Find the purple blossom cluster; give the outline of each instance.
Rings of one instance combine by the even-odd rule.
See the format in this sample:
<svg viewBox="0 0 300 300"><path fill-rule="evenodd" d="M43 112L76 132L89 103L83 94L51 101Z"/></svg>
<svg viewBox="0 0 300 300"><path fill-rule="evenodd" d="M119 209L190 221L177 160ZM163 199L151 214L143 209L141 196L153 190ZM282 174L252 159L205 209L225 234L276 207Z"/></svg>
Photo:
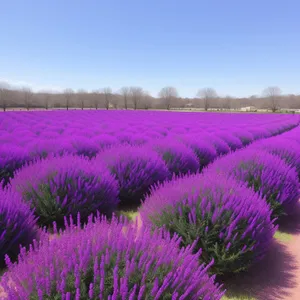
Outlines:
<svg viewBox="0 0 300 300"><path fill-rule="evenodd" d="M93 158L106 147L123 144L130 144L134 146L150 146L155 143L167 143L175 135L183 137L189 136L193 138L194 143L185 142L186 146L196 152L200 165L200 169L212 161L215 157L211 149L200 152L199 148L194 142L199 142L206 149L214 147L218 155L223 155L233 150L241 148L241 143L247 145L250 141L278 134L295 127L299 122L298 118L285 115L255 115L221 114L177 113L141 111L137 112L125 111L49 111L47 112L9 112L0 116L0 179L4 185L8 183L14 172L30 160L38 158L45 158L49 155L57 154L62 155L66 153ZM186 173L186 166L181 170L177 171L175 165L175 173ZM191 167L190 173L194 172L196 165L188 163ZM14 155L7 155L10 150Z"/></svg>
<svg viewBox="0 0 300 300"><path fill-rule="evenodd" d="M220 299L222 292L207 272L219 274L242 271L265 255L275 230L272 217L291 211L299 198L299 182L296 170L300 170L298 150L300 143L299 118L286 115L258 115L182 113L130 111L50 111L44 112L5 113L0 115L0 181L6 189L0 192L0 242L1 260L6 253L14 259L19 251L19 244L25 246L20 255L18 264L12 264L8 258L9 271L3 277L0 286L4 287L9 299L216 299ZM143 221L142 228L112 219L111 224L103 217L87 218L92 213L103 214L110 218L119 205L136 206L145 199L140 210ZM51 226L56 234L59 227L59 237L34 242L27 255L25 249L38 236L36 223L43 226ZM69 216L77 220L77 225L65 223ZM204 173L183 177L174 177L197 173L204 169ZM199 264L199 258L206 266Z"/></svg>
<svg viewBox="0 0 300 300"><path fill-rule="evenodd" d="M123 206L128 206L140 204L140 202L149 191L150 187L157 182L161 182L170 177L170 173L163 159L155 152L148 149L145 152L145 149L141 147L128 145L124 145L116 147L111 147L99 153L97 157L92 162L93 165L101 165L105 164L118 181L119 185L119 198Z"/></svg>
<svg viewBox="0 0 300 300"><path fill-rule="evenodd" d="M23 203L21 197L16 193L10 191L4 190L6 191L0 190L0 269L5 265L4 259L5 255L9 255L14 261L16 259L19 253L20 245L24 247L28 247L32 243L33 239L38 238L38 230L36 226L36 219L33 213L27 205Z"/></svg>
<svg viewBox="0 0 300 300"><path fill-rule="evenodd" d="M187 246L196 241L195 250L202 249L201 260L207 263L214 258L213 272L217 274L223 274L245 270L253 263L263 257L268 249L276 228L273 224L270 207L259 195L240 182L214 172L199 174L175 179L156 186L149 197L147 197L139 210L144 225L153 228L164 228L174 234L178 234L182 239L182 245Z"/></svg>
<svg viewBox="0 0 300 300"><path fill-rule="evenodd" d="M192 149L188 147L183 143L173 138L166 138L155 141L149 145L150 149L156 151L162 158L166 164L171 174L179 175L180 174L195 173L199 170L200 166L198 159L196 155ZM145 152L149 150L145 148Z"/></svg>
<svg viewBox="0 0 300 300"><path fill-rule="evenodd" d="M214 283L214 276L210 277L207 272L212 263L206 266L197 263L202 251L192 254L193 245L179 250L180 239L176 235L172 237L166 232L161 230L151 233L149 229L145 228L138 229L136 226L113 219L110 223L98 216L92 223L92 217L82 231L73 226L69 228L60 236L51 240L45 240L40 244L34 243L29 252L21 252L18 264L13 264L8 261L9 271L4 274L1 280L1 285L4 289L8 300L27 299L63 299L67 300L76 299L141 299L195 299L216 300L220 299L224 293L218 285Z"/></svg>
<svg viewBox="0 0 300 300"><path fill-rule="evenodd" d="M97 210L106 215L111 215L115 210L119 201L117 196L119 192L118 184L115 178L103 164L93 164L86 158L70 155L65 155L61 157L52 156L45 159L39 160L24 167L16 172L15 176L11 182L11 188L15 191L19 193L24 201L30 204L38 218L39 225L47 226L51 225L54 221L60 226L63 224L64 216L76 216L79 211L82 219L86 219L89 215Z"/></svg>
<svg viewBox="0 0 300 300"><path fill-rule="evenodd" d="M221 173L246 183L250 189L251 187L262 196L266 198L266 201L270 204L273 211L273 216L278 217L285 214L289 214L294 208L300 197L300 186L296 170L295 168L285 163L285 161L278 157L255 147L250 147L217 159L208 168L205 172L210 172Z"/></svg>
<svg viewBox="0 0 300 300"><path fill-rule="evenodd" d="M293 139L286 138L284 133L283 134L266 140L262 140L252 145L250 148L263 150L274 155L279 157L292 167L296 168L298 175L299 180L300 178L300 143L299 143ZM300 134L299 130L296 131Z"/></svg>

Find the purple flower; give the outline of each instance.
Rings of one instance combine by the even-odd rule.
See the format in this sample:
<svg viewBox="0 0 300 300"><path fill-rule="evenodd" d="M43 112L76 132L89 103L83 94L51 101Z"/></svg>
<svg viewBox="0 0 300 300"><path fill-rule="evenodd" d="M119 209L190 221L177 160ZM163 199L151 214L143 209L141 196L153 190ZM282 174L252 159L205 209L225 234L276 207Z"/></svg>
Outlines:
<svg viewBox="0 0 300 300"><path fill-rule="evenodd" d="M14 179L11 182L12 189L20 193L24 201L28 202L34 210L39 219L39 223L44 226L52 225L54 221L60 228L64 223L64 216L71 215L75 218L79 211L83 221L93 212L99 211L104 214L109 215L116 209L118 202L118 183L106 167L100 164L94 164L87 159L69 155L65 155L61 157L50 156L46 159L38 161L25 167L17 172Z"/></svg>
<svg viewBox="0 0 300 300"><path fill-rule="evenodd" d="M37 248L31 250L17 263L10 266L8 270L3 276L0 283L9 300L36 298L40 295L53 299L66 297L66 299L88 298L95 299L137 299L160 298L175 293L182 299L191 299L208 298L214 300L220 299L224 293L218 285L214 283L214 278L209 276L204 265L198 265L199 254L192 254L192 248L179 249L180 239L175 235L172 239L167 232L160 230L152 233L149 228L138 228L128 223L122 223L113 218L110 223L101 217L97 217L82 229L74 227L51 240L44 239ZM75 283L77 274L81 274L80 285ZM54 276L50 277L50 269L54 269ZM51 290L47 288L46 282L50 282ZM95 258L97 258L97 266L95 266Z"/></svg>

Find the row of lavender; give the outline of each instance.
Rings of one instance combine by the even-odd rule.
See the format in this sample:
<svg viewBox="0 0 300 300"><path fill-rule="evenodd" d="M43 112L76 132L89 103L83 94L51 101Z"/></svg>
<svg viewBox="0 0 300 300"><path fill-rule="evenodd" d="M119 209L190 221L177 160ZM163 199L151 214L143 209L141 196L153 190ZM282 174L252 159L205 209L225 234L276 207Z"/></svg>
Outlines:
<svg viewBox="0 0 300 300"><path fill-rule="evenodd" d="M134 145L144 145L170 137L174 141L174 135L182 138L184 143L194 150L200 159L199 164L201 169L219 154L224 154L232 150L238 149L254 140L278 134L290 129L298 123L298 118L285 115L248 115L181 113L149 112L120 112L116 111L82 112L73 111L69 112L55 111L51 112L33 112L0 114L0 180L6 185L16 170L38 158L44 158L51 154L59 154L66 153L86 156L91 159L107 147L125 144ZM170 171L176 173L180 172L176 166ZM181 152L187 150L182 146Z"/></svg>
<svg viewBox="0 0 300 300"><path fill-rule="evenodd" d="M144 227L141 232L127 224L125 237L123 224L114 220L111 225L99 218L85 228L84 232L73 229L64 234L64 238L51 243L43 244L38 251L33 250L27 259L22 252L18 266L10 266L18 270L5 274L3 283L10 299L28 299L35 296L41 299L60 297L64 299L96 298L127 299L159 299L162 295L167 299L173 295L173 299L219 299L222 294L219 287L213 284L214 278L207 275L206 270L211 264L210 244L194 242L193 247L180 252L175 244L190 244L192 236L188 233L188 242L180 228L180 223L185 228L180 215L180 222L173 228L168 228L173 235L175 231L183 238L180 242L176 236L167 238L165 233L156 233L155 237ZM63 227L66 215L75 215L80 211L81 215L77 223L87 218L90 213L98 210L109 215L114 211L120 198L123 203L139 201L153 183L170 178L172 171L176 174L192 173L199 170L202 156L197 155L198 148L202 154L201 139L198 135L182 136L172 133L166 138L154 140L142 147L122 145L103 151L92 161L75 156L51 157L27 166L17 173L12 182L12 191L2 192L3 206L10 214L12 222L1 236L2 245L11 247L3 250L12 256L18 252L17 246L20 241L24 244L38 234L38 230L34 229L35 215L41 225L51 225L54 220L54 232L58 226ZM231 184L233 190L237 190L236 199L245 194L245 201L253 200L254 205L243 207L244 220L248 210L251 222L251 227L244 226L246 238L241 252L247 252L248 262L253 258L252 252L258 253L255 257L264 255L259 249L265 249L274 230L273 224L261 199L231 179L223 179L223 191ZM220 154L235 150L255 140L252 134L244 133L247 138L237 138L237 134L229 134L222 131L223 139L216 141L211 134L213 150ZM198 221L204 226L196 210L192 213L182 212L183 217L189 215L191 226L190 230L197 233ZM215 205L209 204L209 192L213 190L213 181L217 179L212 176L203 191L208 200L203 207L215 209ZM233 266L226 267L215 256L214 273L236 271ZM261 213L264 217L256 230L264 231L265 235L260 232L261 241L257 242L253 229ZM225 212L229 226L233 232L241 222ZM198 248L203 248L202 261L209 263L206 269L196 263L199 253L192 255ZM279 133L291 127L296 123L280 125L266 136ZM34 213L25 208L21 209L20 193L23 201L31 203ZM209 222L203 230L209 241L215 236L215 232L210 236ZM219 179L220 193L213 196L227 202L222 193L222 178ZM229 192L227 210L231 210L233 195ZM22 217L22 224L13 221L20 219L20 211L28 211ZM4 241L8 234L12 234L11 244ZM219 231L219 244L226 233ZM12 208L11 201L18 205L18 211ZM232 249L230 242L226 244L226 252ZM163 209L162 220L169 218ZM215 212L212 224L220 217ZM249 240L249 231L254 237L254 243ZM18 286L5 285L11 280ZM28 271L31 267L33 276L28 278ZM62 262L70 261L66 267L62 268ZM226 232L227 239L232 239L231 233ZM151 239L157 240L157 244L149 244ZM22 285L18 280L26 280L26 286ZM225 265L229 265L233 258L229 256L229 260ZM200 179L195 174L195 184ZM193 185L185 191L193 191ZM233 241L238 237L236 231ZM259 211L255 217L255 208ZM265 128L256 130L263 132ZM74 256L69 257L73 250ZM166 249L172 249L170 254ZM101 239L106 241L103 245ZM174 190L175 196L178 191ZM261 247L256 246L261 243ZM167 256L161 254L165 252Z"/></svg>
<svg viewBox="0 0 300 300"><path fill-rule="evenodd" d="M291 215L300 199L300 126L290 131L278 136L256 142L248 147L217 159L200 174L176 178L158 185L152 189L151 195L147 197L139 210L142 218L143 223L146 227L157 228L163 227L172 233L178 234L182 239L182 245L187 246L196 241L195 251L201 249L202 253L200 260L208 264L213 259L214 263L211 269L215 274L235 273L247 269L256 262L263 258L271 244L278 223L282 217Z"/></svg>

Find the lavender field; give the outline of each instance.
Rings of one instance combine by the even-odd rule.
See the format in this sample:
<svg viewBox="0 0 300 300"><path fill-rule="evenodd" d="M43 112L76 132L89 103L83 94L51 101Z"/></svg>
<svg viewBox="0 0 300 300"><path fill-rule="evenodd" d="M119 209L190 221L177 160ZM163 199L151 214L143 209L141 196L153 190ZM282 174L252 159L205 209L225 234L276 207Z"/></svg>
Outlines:
<svg viewBox="0 0 300 300"><path fill-rule="evenodd" d="M126 300L147 299L194 299L213 300L231 296L226 279L245 274L269 256L275 240L275 235L283 220L292 218L300 199L300 119L296 115L196 113L145 111L71 111L8 112L0 114L0 267L3 273L0 279L0 299L61 299L65 300L94 299ZM268 299L258 295L254 294L259 299Z"/></svg>

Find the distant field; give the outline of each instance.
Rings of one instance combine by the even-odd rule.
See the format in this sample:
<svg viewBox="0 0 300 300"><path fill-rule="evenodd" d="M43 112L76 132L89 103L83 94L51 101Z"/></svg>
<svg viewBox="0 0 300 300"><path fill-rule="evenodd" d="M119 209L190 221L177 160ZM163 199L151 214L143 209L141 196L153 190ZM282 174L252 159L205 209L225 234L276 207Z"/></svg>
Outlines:
<svg viewBox="0 0 300 300"><path fill-rule="evenodd" d="M300 118L289 114L200 112L196 111L116 110L75 109L35 110L28 113L21 109L0 115L0 299L142 299L281 300L300 299L300 182ZM19 261L20 243L30 251L26 252L24 247ZM6 254L17 264L12 265Z"/></svg>

